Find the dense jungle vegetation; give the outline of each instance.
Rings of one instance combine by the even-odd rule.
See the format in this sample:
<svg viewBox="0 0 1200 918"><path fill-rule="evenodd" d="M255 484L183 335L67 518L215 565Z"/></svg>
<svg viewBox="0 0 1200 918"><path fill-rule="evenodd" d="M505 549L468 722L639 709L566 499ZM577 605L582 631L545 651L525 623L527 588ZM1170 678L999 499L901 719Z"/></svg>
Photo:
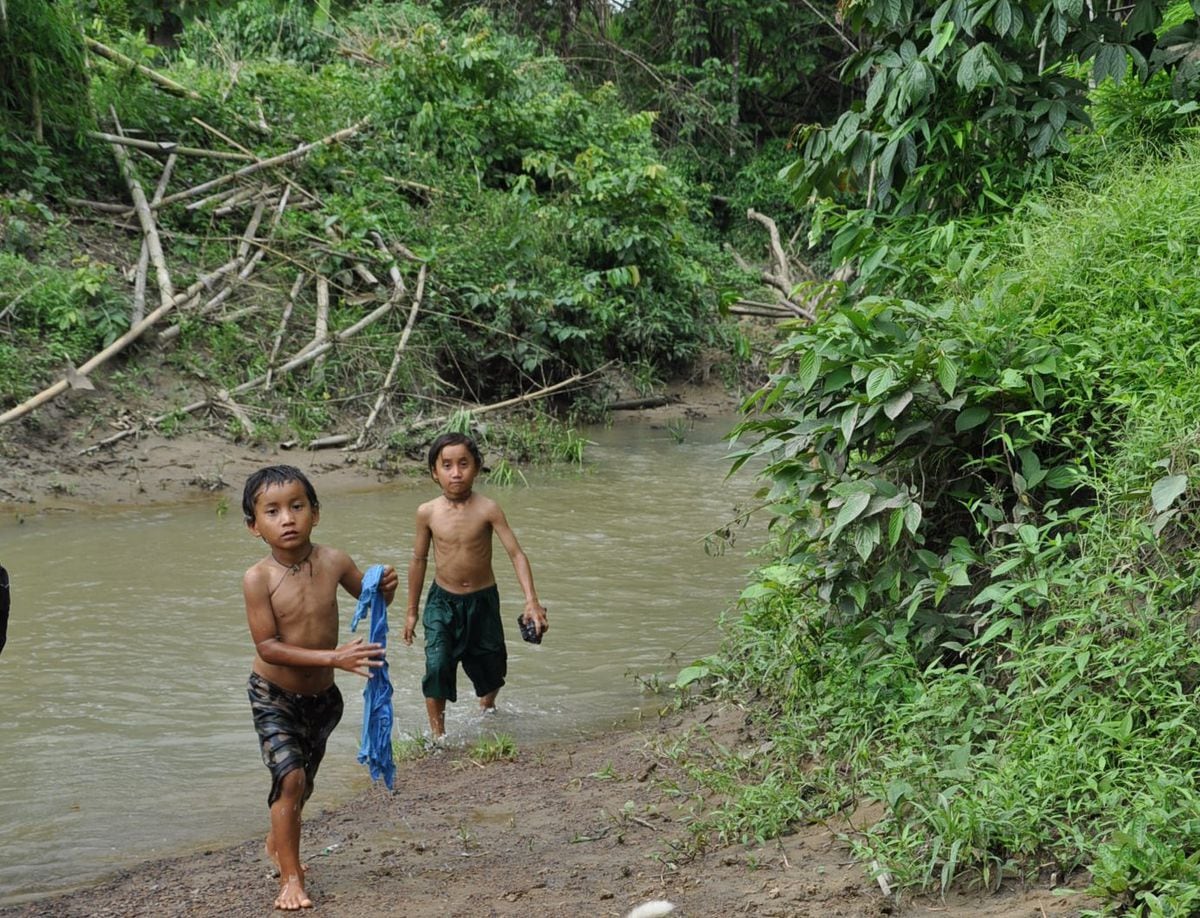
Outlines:
<svg viewBox="0 0 1200 918"><path fill-rule="evenodd" d="M239 279L258 250L263 264L218 307L183 310L164 358L254 412L234 433L323 432L335 407L384 399L392 437L403 436L402 421L562 383L617 364L646 387L714 352L732 367L751 350L737 311L785 312L767 381L745 404L736 463L761 466L773 542L728 621L725 649L679 673L678 684L755 702L751 707L765 740L752 760L695 758L695 776L721 800L696 820L694 841L765 839L868 799L884 816L850 837L863 862L895 891L1083 879L1106 914L1185 915L1200 913L1200 825L1195 474L1200 430L1200 159L1195 149L1200 25L1193 5L1145 0L1105 7L1076 0L750 2L365 4L7 0L0 38L4 234L0 262L0 407L9 409L131 327L123 278L94 252L69 258L85 201L122 202L108 219L128 220L130 180L112 151L121 132L244 159L132 149L148 197L172 160L171 188L194 188L256 165L217 197L163 198L154 211L180 284L235 259ZM313 330L325 289L330 330L351 330L383 300L399 306L286 377L281 356L337 335ZM279 169L257 165L307 142L318 146ZM276 387L239 385L277 370Z"/></svg>

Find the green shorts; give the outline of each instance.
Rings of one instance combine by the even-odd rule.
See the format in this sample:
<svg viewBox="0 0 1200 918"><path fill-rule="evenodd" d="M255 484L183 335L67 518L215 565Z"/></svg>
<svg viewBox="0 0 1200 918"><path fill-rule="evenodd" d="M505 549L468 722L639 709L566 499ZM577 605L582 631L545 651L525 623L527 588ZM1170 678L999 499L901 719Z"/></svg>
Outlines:
<svg viewBox="0 0 1200 918"><path fill-rule="evenodd" d="M504 686L507 669L507 653L500 615L498 591L496 585L468 594L451 593L434 582L428 590L423 617L425 641L426 671L422 683L424 697L457 701L456 678L459 662L480 698Z"/></svg>

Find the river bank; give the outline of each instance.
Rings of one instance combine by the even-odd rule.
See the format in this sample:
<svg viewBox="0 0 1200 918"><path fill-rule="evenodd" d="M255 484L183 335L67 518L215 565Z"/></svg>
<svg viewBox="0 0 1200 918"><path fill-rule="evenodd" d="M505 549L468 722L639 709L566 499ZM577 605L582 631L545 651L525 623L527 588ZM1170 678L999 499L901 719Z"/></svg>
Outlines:
<svg viewBox="0 0 1200 918"><path fill-rule="evenodd" d="M768 844L698 844L689 826L703 799L668 752L693 737L689 758L702 766L706 750L721 748L752 756L760 741L740 707L710 705L594 735L525 746L512 759L476 763L462 747L400 764L393 794L379 787L326 809L319 786L304 827L303 854L311 869L310 891L321 914L341 916L547 915L623 915L636 903L661 896L677 904L680 915L851 916L940 914L985 916L1078 914L1079 904L1043 887L930 901L895 901L852 858L846 838L869 812L837 824L807 826ZM350 489L376 487L384 476L370 455L241 446L204 431L168 438L155 434L130 440L109 453L82 453L92 432L67 423L79 415L40 424L42 444L7 439L0 481L3 511L21 514L68 512L78 507L170 503L222 493L235 506L246 472L276 460L301 465L318 480L323 498ZM0 916L257 915L270 913L274 893L259 837L228 847L215 847L140 864L72 892L1 908ZM665 424L676 418L729 413L733 397L693 392L670 405L623 417L618 423Z"/></svg>
<svg viewBox="0 0 1200 918"><path fill-rule="evenodd" d="M400 763L393 793L379 784L350 802L319 813L319 788L304 829L302 854L310 870L309 891L320 915L428 918L451 916L621 916L639 902L662 897L674 903L680 916L867 916L934 915L985 918L1076 915L1079 904L1043 888L899 903L887 896L850 855L844 836L854 822L808 826L768 844L696 846L687 826L700 800L683 771L663 750L701 732L705 745L753 751L755 740L743 709L711 705L646 721L643 726L520 750L514 759L479 763L461 749ZM124 870L105 882L65 895L0 909L0 916L47 918L220 915L238 918L270 914L275 890L259 837L231 847L194 852Z"/></svg>

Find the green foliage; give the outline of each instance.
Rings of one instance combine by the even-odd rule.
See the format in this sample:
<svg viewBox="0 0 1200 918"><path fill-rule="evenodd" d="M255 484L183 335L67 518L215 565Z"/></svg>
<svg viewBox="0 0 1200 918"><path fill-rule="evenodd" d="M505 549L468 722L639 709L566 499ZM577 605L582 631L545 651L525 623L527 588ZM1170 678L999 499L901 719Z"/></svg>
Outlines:
<svg viewBox="0 0 1200 918"><path fill-rule="evenodd" d="M519 750L514 738L507 734L496 734L489 738L481 738L471 747L467 756L474 762L481 765L495 762L516 760Z"/></svg>
<svg viewBox="0 0 1200 918"><path fill-rule="evenodd" d="M939 216L1011 206L1023 191L1044 185L1052 176L1051 156L1068 151L1070 132L1088 126L1086 81L1119 83L1131 72L1139 80L1195 55L1195 18L1174 29L1159 31L1168 2L1143 0L1119 11L1096 12L1083 3L1003 0L985 5L948 0L934 7L887 0L865 0L846 6L846 25L871 39L846 63L845 76L867 82L865 97L826 128L813 125L800 132L801 156L788 172L801 199L814 192L831 197L850 184L866 195L868 203L902 212L931 212ZM1195 78L1188 65L1178 65L1173 83L1178 98L1186 97Z"/></svg>
<svg viewBox="0 0 1200 918"><path fill-rule="evenodd" d="M64 142L91 126L82 38L70 3L48 3L43 0L6 0L0 25L0 135L41 143L44 137ZM0 185L11 187L4 179L4 173L0 172Z"/></svg>
<svg viewBox="0 0 1200 918"><path fill-rule="evenodd" d="M627 111L611 87L581 93L568 83L563 66L498 28L481 10L448 21L425 5L371 3L335 16L298 1L252 0L207 12L203 4L163 8L185 22L176 50L164 50L140 34L105 33L107 43L189 88L187 94L170 93L132 68L97 59L89 103L98 112L116 111L125 131L197 147L228 147L218 133L266 158L359 122L364 126L349 142L316 149L295 166L297 184L320 199L320 207L287 209L274 229L271 254L255 274L256 288L238 290L246 318L218 325L184 314L176 363L230 389L267 369L262 336L279 327L296 261L310 262L314 239L327 250L316 267L333 284L332 330L357 322L381 293L356 278L350 269L369 263L384 278L394 255L379 253L374 236L402 243L428 270L418 320L394 381L411 399L412 416L444 398L490 402L620 360L639 360L663 377L721 339L715 325L720 252L688 214L702 194L665 162L653 135L654 115ZM332 420L338 408L381 385L404 316L398 310L309 368L245 399L262 434L309 438ZM128 196L106 143L85 139L70 158L10 137L0 141L0 164L12 167L28 190L120 201ZM206 208L163 207L157 214L179 285L191 281L188 270L227 262L248 214L221 216ZM171 186L197 186L229 171L229 163L183 155L176 161ZM300 291L279 353L301 347L316 304L311 286ZM89 10L107 26L144 22L142 11L114 2ZM583 441L554 433L550 450L578 462ZM141 154L132 159L144 187L153 188L156 166ZM417 286L417 263L408 257L397 263L410 292ZM533 451L514 434L512 462Z"/></svg>
<svg viewBox="0 0 1200 918"><path fill-rule="evenodd" d="M923 301L870 295L847 303L780 345L771 382L748 403L739 458L762 468L773 513L774 555L745 590L723 654L697 664L720 690L763 697L757 719L769 754L727 763L725 777L696 772L727 800L696 827L728 839L764 838L864 795L884 806L885 818L851 837L860 858L878 863L899 886L945 891L956 880L993 887L1004 878L1028 877L1049 864L1061 877L1088 866L1104 914L1192 914L1200 897L1195 851L1200 802L1194 779L1200 720L1194 700L1200 665L1194 630L1197 465L1200 461L1200 395L1190 343L1200 332L1200 274L1191 256L1200 240L1200 162L1190 151L1164 160L1115 162L1108 183L1027 202L1010 222L946 248L940 273L914 286Z"/></svg>
<svg viewBox="0 0 1200 918"><path fill-rule="evenodd" d="M82 255L67 269L31 262L23 254L0 250L0 328L8 331L0 336L0 392L5 402L18 400L35 392L33 382L50 373L61 373L66 364L79 364L124 332L128 324L113 286L115 272L110 265L98 263ZM4 248L11 246L20 218L11 218L5 227Z"/></svg>
<svg viewBox="0 0 1200 918"><path fill-rule="evenodd" d="M215 10L212 16L204 19L192 19L179 45L193 59L224 59L230 61L240 61L253 58L279 58L312 64L326 60L334 48L333 34L326 29L328 17L320 6L304 0L243 0L226 8Z"/></svg>

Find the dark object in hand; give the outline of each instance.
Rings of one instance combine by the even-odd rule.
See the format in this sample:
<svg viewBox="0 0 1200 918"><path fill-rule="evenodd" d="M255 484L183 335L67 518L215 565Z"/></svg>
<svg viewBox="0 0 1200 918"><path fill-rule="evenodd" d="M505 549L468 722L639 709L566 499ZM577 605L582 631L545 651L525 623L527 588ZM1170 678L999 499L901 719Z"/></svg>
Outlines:
<svg viewBox="0 0 1200 918"><path fill-rule="evenodd" d="M536 623L532 620L526 620L524 614L518 615L518 626L520 630L522 638L527 642L537 644L541 643L542 637L538 630Z"/></svg>
<svg viewBox="0 0 1200 918"><path fill-rule="evenodd" d="M4 647L6 642L10 605L10 590L8 572L0 565L0 652Z"/></svg>

